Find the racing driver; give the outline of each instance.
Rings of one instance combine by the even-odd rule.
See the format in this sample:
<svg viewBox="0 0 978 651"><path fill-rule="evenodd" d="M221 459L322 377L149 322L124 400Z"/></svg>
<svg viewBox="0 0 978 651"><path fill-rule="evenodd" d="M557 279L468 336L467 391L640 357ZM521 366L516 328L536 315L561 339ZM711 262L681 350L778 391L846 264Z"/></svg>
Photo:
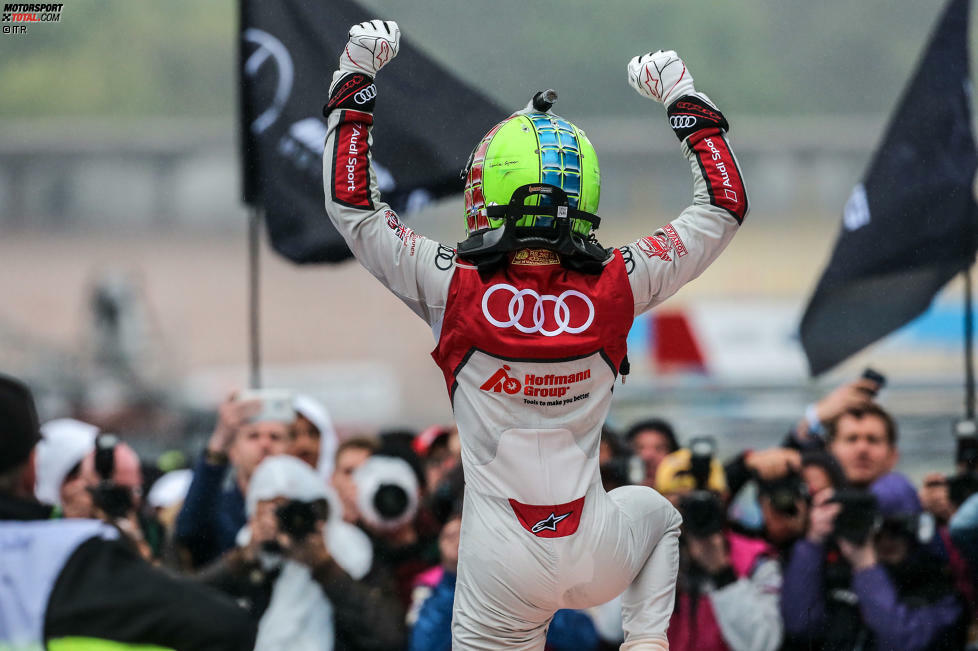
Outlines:
<svg viewBox="0 0 978 651"><path fill-rule="evenodd" d="M642 95L663 103L693 173L694 202L670 223L619 249L603 248L595 239L601 175L594 149L582 130L549 110L556 94L539 92L527 107L496 124L476 146L467 165L464 200L467 238L452 249L412 232L381 199L371 161L375 74L399 52L399 30L395 22L375 20L353 26L330 87L324 157L326 212L360 262L431 327L436 343L432 356L444 374L460 433L466 484L452 629L453 649L543 649L549 620L558 608L584 609L623 595L624 649L668 649L666 631L674 603L681 518L668 501L651 488L631 485L605 493L599 475L599 437L618 374L627 372L626 337L635 316L662 302L703 271L728 244L748 210L744 183L726 139L727 120L706 96L695 91L691 74L673 50L635 56L627 65L629 83Z"/></svg>

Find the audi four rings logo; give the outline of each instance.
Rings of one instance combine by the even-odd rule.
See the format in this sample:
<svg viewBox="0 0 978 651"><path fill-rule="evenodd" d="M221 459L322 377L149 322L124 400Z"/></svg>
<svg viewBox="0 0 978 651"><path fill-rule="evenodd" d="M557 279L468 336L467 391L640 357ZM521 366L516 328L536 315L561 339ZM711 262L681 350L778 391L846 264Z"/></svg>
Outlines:
<svg viewBox="0 0 978 651"><path fill-rule="evenodd" d="M516 327L522 333L539 333L545 336L554 336L564 333L576 334L584 331L593 323L595 316L595 309L590 299L581 292L574 290L566 290L558 296L548 294L542 295L531 289L520 290L509 284L499 283L490 287L485 293L482 300L482 311L487 320L493 325L500 328ZM511 294L504 320L497 319L490 311L489 304L490 297L497 291L504 291ZM524 297L532 297L533 301L532 315L533 325L528 327L520 322L527 308ZM547 321L545 304L553 303L553 319L557 327L548 331L544 326ZM568 302L571 296L579 300ZM587 311L586 319L582 311L585 307Z"/></svg>
<svg viewBox="0 0 978 651"><path fill-rule="evenodd" d="M690 128L696 125L698 119L694 116L686 115L676 115L670 117L670 122L673 129L681 129Z"/></svg>
<svg viewBox="0 0 978 651"><path fill-rule="evenodd" d="M376 97L376 86L373 84L365 88L354 95L354 100L359 104L365 104Z"/></svg>

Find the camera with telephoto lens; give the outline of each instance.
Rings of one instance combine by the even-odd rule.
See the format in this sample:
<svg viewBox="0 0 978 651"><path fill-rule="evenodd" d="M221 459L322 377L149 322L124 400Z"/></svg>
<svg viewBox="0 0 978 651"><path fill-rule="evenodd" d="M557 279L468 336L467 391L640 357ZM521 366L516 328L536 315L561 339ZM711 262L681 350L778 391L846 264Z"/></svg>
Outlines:
<svg viewBox="0 0 978 651"><path fill-rule="evenodd" d="M725 509L719 496L708 489L710 474L716 448L715 440L708 437L698 437L690 442L689 449L691 454L689 474L693 477L695 484L694 490L680 498L679 509L683 517L684 531L693 537L701 538L723 531L726 525Z"/></svg>
<svg viewBox="0 0 978 651"><path fill-rule="evenodd" d="M882 518L879 531L880 535L887 535L902 538L924 544L929 543L937 533L937 524L932 514L925 512L920 513L907 513L890 515Z"/></svg>
<svg viewBox="0 0 978 651"><path fill-rule="evenodd" d="M601 465L599 471L603 483L615 486L639 485L645 480L645 463L636 455L623 456L619 455Z"/></svg>
<svg viewBox="0 0 978 651"><path fill-rule="evenodd" d="M279 531L285 534L294 541L299 541L315 531L317 521L327 521L329 513L329 504L324 498L310 502L298 500L291 500L280 506L275 510Z"/></svg>
<svg viewBox="0 0 978 651"><path fill-rule="evenodd" d="M772 509L786 516L797 516L799 512L798 502L806 502L810 499L807 487L801 475L795 472L790 472L786 475L773 480L764 481L758 480L758 490L759 496L767 496Z"/></svg>
<svg viewBox="0 0 978 651"><path fill-rule="evenodd" d="M115 450L120 441L116 435L107 433L101 433L96 437L95 446L95 468L100 479L97 485L89 489L92 495L94 505L112 519L124 518L132 509L134 505L132 493L130 489L115 483L112 479L115 468Z"/></svg>
<svg viewBox="0 0 978 651"><path fill-rule="evenodd" d="M357 490L357 505L362 519L369 527L382 532L392 531L413 520L418 507L419 482L411 466L402 458L384 455L375 455L368 458L354 473L354 480Z"/></svg>
<svg viewBox="0 0 978 651"><path fill-rule="evenodd" d="M724 530L726 523L723 506L718 497L713 492L702 490L695 490L681 498L679 508L682 514L685 532L696 538L706 537Z"/></svg>
<svg viewBox="0 0 978 651"><path fill-rule="evenodd" d="M841 507L835 519L832 535L835 539L845 540L855 545L863 545L878 531L882 523L876 497L867 491L846 489L839 491L830 499L828 503L838 503Z"/></svg>

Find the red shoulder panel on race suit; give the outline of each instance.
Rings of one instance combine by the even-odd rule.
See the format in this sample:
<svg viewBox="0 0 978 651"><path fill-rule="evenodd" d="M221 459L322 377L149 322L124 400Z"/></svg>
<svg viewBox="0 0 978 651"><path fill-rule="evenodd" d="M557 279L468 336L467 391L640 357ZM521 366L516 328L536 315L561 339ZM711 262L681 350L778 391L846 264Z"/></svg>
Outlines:
<svg viewBox="0 0 978 651"><path fill-rule="evenodd" d="M626 337L633 321L634 302L622 255L618 250L599 276L566 270L553 253L524 250L496 272L483 277L475 268L460 262L450 286L440 340L432 355L443 372L458 420L475 425L463 433L466 452L472 455L466 471L466 485L476 491L506 499L522 528L534 536L548 538L567 537L576 531L582 515L586 490L597 480L597 446L617 372L626 351Z"/></svg>

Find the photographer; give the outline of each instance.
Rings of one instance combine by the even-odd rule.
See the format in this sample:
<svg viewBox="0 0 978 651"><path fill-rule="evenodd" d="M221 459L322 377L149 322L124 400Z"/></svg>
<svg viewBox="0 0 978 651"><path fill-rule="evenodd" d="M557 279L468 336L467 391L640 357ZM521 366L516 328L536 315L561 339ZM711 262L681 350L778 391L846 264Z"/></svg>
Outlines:
<svg viewBox="0 0 978 651"><path fill-rule="evenodd" d="M158 558L164 533L158 522L141 512L143 476L140 461L134 450L113 434L99 433L97 426L66 418L47 422L41 428L42 438L37 447L37 475L35 493L39 501L54 506L65 518L95 518L117 527L145 560Z"/></svg>
<svg viewBox="0 0 978 651"><path fill-rule="evenodd" d="M782 611L789 642L798 647L832 649L960 649L962 644L961 608L945 567L927 551L920 539L927 537L919 517L921 511L913 485L895 473L874 484L869 492L822 490L814 496L806 538L796 543L786 569L782 596Z"/></svg>
<svg viewBox="0 0 978 651"><path fill-rule="evenodd" d="M259 621L256 650L354 649L385 650L400 648L404 643L404 612L394 595L390 581L372 564L369 539L356 528L343 522L321 479L311 467L296 458L284 455L270 457L261 463L252 475L247 498L248 523L238 536L238 545L201 573L199 579L239 599Z"/></svg>
<svg viewBox="0 0 978 651"><path fill-rule="evenodd" d="M360 516L357 506L357 494L354 473L366 460L378 450L380 444L375 438L362 436L355 436L345 440L338 445L330 483L340 499L343 520L349 523L359 522Z"/></svg>
<svg viewBox="0 0 978 651"><path fill-rule="evenodd" d="M763 537L772 547L780 559L786 559L794 543L805 534L809 509L808 490L800 474L792 471L784 476L766 481L762 480L757 481L758 501L763 520Z"/></svg>
<svg viewBox="0 0 978 651"><path fill-rule="evenodd" d="M96 520L52 518L52 509L35 501L35 445L40 437L33 397L27 387L15 379L0 375L0 550L0 649L84 648L97 649L158 649L236 651L254 648L255 630L246 613L222 595L190 581L178 579L148 565L120 540L118 530Z"/></svg>
<svg viewBox="0 0 978 651"><path fill-rule="evenodd" d="M975 624L978 611L978 438L974 420L961 420L954 426L957 439L956 464L956 475L945 477L939 473L933 473L926 476L920 492L921 500L927 510L933 513L939 524L944 525L939 530L948 551L950 565L957 579L957 588L965 599L972 624L968 637L970 648L978 648L978 628Z"/></svg>
<svg viewBox="0 0 978 651"><path fill-rule="evenodd" d="M317 470L318 474L328 480L333 472L338 440L329 412L322 403L309 395L299 394L294 397L293 404L296 416L287 453L301 459Z"/></svg>
<svg viewBox="0 0 978 651"><path fill-rule="evenodd" d="M397 592L405 609L410 606L415 579L422 572L438 563L437 528L430 538L421 534L417 525L417 517L422 495L419 475L408 461L400 456L394 456L394 448L388 445L360 465L353 475L356 494L356 503L361 525L370 537L373 545L375 562L386 569L395 579Z"/></svg>
<svg viewBox="0 0 978 651"><path fill-rule="evenodd" d="M607 493L619 487L641 484L646 480L646 466L639 456L633 452L632 447L613 429L606 423L601 429L598 454L599 464L599 471L603 487ZM654 485L654 474L649 485Z"/></svg>
<svg viewBox="0 0 978 651"><path fill-rule="evenodd" d="M641 484L653 486L658 466L665 456L678 450L679 446L677 438L671 425L665 420L654 418L637 422L630 426L625 435L625 439L631 448L634 455L642 461L645 471L645 477Z"/></svg>
<svg viewBox="0 0 978 651"><path fill-rule="evenodd" d="M873 402L862 406L847 409L826 425L825 439L828 451L836 458L843 470L847 483L856 488L866 489L878 480L892 473L899 459L897 444L898 433L895 422L889 413Z"/></svg>
<svg viewBox="0 0 978 651"><path fill-rule="evenodd" d="M713 455L715 447L711 439L693 439L689 449L682 449L665 457L659 465L656 478L656 488L678 507L683 516L683 531L680 543L680 563L676 606L669 625L668 636L671 649L758 651L777 649L781 643L782 627L778 604L782 570L766 544L737 534L729 528L725 516L727 488L723 468Z"/></svg>
<svg viewBox="0 0 978 651"><path fill-rule="evenodd" d="M753 472L757 485L757 499L763 522L762 537L772 546L783 566L787 560L796 541L802 538L806 533L811 505L811 495L829 486L842 487L845 483L842 471L835 459L825 451L809 450L797 457L798 467L794 458L789 464L780 468L771 464L756 466L766 470ZM755 456L768 456L763 452Z"/></svg>
<svg viewBox="0 0 978 651"><path fill-rule="evenodd" d="M803 417L789 434L787 444L804 449L821 449L824 445L824 441L827 425L849 410L860 410L872 404L877 395L885 384L885 378L871 369L867 369L861 378L840 385L820 400L807 406Z"/></svg>
<svg viewBox="0 0 978 651"><path fill-rule="evenodd" d="M965 500L963 504L954 512L949 521L949 529L951 538L955 546L973 567L978 566L978 494L973 494Z"/></svg>
<svg viewBox="0 0 978 651"><path fill-rule="evenodd" d="M808 490L809 496L813 496L826 488L842 489L846 483L844 472L835 457L823 450L810 450L803 453L801 458L802 464L802 477Z"/></svg>
<svg viewBox="0 0 978 651"><path fill-rule="evenodd" d="M421 513L426 522L426 528L436 528L439 532L457 503L461 500L464 483L464 475L461 464L460 445L457 427L445 427L435 425L421 431L415 438L412 444L413 451L420 455L424 471L426 489L422 502Z"/></svg>
<svg viewBox="0 0 978 651"><path fill-rule="evenodd" d="M967 559L974 568L978 569L978 500L975 496L978 492L978 431L975 420L960 420L955 426L956 443L956 475L945 477L939 473L931 473L924 478L924 485L921 490L921 499L928 511L934 513L939 522L948 524L953 543Z"/></svg>
<svg viewBox="0 0 978 651"><path fill-rule="evenodd" d="M290 429L296 416L289 397L287 409L281 409L283 400L241 399L234 393L218 407L218 420L214 431L194 468L194 477L176 522L175 539L189 552L193 567L200 567L234 546L235 537L246 521L244 497L251 475L259 464L268 456L286 453L290 443Z"/></svg>
<svg viewBox="0 0 978 651"><path fill-rule="evenodd" d="M956 511L963 501L952 502L950 483L958 477L947 477L941 472L932 472L924 476L921 487L918 494L923 508L934 516L938 523L942 525L947 525Z"/></svg>
<svg viewBox="0 0 978 651"><path fill-rule="evenodd" d="M112 434L100 433L95 439L95 450L82 461L80 474L87 479L92 497L93 511L92 516L111 524L119 529L145 560L158 559L163 539L162 526L154 518L143 513L143 501L142 492L143 478L140 460L132 448Z"/></svg>

